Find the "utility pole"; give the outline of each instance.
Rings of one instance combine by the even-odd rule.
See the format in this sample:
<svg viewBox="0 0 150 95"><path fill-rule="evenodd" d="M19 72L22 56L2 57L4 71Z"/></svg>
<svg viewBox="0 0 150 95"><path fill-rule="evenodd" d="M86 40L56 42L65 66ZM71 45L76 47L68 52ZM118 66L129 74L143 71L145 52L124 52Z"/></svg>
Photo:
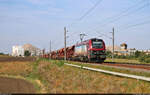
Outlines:
<svg viewBox="0 0 150 95"><path fill-rule="evenodd" d="M113 26L112 33L112 37L113 49L112 59L114 63L114 28Z"/></svg>
<svg viewBox="0 0 150 95"><path fill-rule="evenodd" d="M64 59L66 62L66 27L64 27Z"/></svg>
<svg viewBox="0 0 150 95"><path fill-rule="evenodd" d="M112 39L112 60L114 63L114 26L112 29L112 32L109 33L112 33L112 37L109 39Z"/></svg>
<svg viewBox="0 0 150 95"><path fill-rule="evenodd" d="M49 59L51 59L51 41L50 39L50 43L49 52Z"/></svg>

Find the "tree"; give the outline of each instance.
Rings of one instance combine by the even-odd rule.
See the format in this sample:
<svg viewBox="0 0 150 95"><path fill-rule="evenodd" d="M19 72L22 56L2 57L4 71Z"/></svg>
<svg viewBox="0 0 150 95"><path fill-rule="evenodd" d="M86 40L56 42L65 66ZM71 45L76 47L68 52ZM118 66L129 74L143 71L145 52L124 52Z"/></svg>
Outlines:
<svg viewBox="0 0 150 95"><path fill-rule="evenodd" d="M111 51L106 51L106 56L109 58L111 58L112 55Z"/></svg>
<svg viewBox="0 0 150 95"><path fill-rule="evenodd" d="M141 54L141 52L140 51L136 51L135 53L135 57L138 58Z"/></svg>
<svg viewBox="0 0 150 95"><path fill-rule="evenodd" d="M24 53L24 56L30 56L31 54L27 49Z"/></svg>
<svg viewBox="0 0 150 95"><path fill-rule="evenodd" d="M0 55L4 55L4 53L0 52Z"/></svg>

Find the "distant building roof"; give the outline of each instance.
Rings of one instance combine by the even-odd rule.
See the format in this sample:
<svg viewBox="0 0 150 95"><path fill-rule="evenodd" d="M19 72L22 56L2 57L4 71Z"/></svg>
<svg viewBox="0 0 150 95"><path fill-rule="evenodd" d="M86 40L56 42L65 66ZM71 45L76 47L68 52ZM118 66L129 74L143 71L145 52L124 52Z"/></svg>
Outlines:
<svg viewBox="0 0 150 95"><path fill-rule="evenodd" d="M30 44L24 44L23 46L24 50L35 51L36 50L40 50L34 46Z"/></svg>

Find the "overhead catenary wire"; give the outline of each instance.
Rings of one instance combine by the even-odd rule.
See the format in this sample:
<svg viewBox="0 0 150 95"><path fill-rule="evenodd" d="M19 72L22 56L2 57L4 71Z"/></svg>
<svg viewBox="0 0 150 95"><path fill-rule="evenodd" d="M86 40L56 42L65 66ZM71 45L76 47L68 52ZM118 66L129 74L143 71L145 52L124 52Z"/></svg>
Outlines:
<svg viewBox="0 0 150 95"><path fill-rule="evenodd" d="M117 14L113 16L109 17L107 17L107 18L100 21L99 21L104 27L103 22L106 26L106 24L112 22L113 21L117 21L115 20L119 17L120 19L120 17L131 9L135 7L139 4L141 4L143 0L139 0L141 1L128 8ZM98 26L100 26L99 24ZM105 22L107 23L104 23Z"/></svg>
<svg viewBox="0 0 150 95"><path fill-rule="evenodd" d="M131 9L135 7L138 7L136 6L140 4L145 0L139 0L141 1L137 3L132 6L131 6L119 13L115 15L102 20L103 21L99 21L101 22L104 23L102 22L108 21L108 23L110 19L111 20L112 18L112 20L117 17L119 17L127 12Z"/></svg>
<svg viewBox="0 0 150 95"><path fill-rule="evenodd" d="M107 38L111 39L113 38L109 36L100 32L96 31L97 33L102 35L103 36L107 37Z"/></svg>
<svg viewBox="0 0 150 95"><path fill-rule="evenodd" d="M95 9L103 0L99 0L88 10L80 17L75 21L80 21L84 19L87 15ZM75 22L73 22L67 27L71 27L74 23L75 25ZM73 33L69 35L72 35L76 34L78 33L70 32Z"/></svg>
<svg viewBox="0 0 150 95"><path fill-rule="evenodd" d="M128 29L131 28L138 26L143 26L141 25L149 24L150 23L150 19L149 21L145 21L143 22L130 25L127 26L122 29L123 31Z"/></svg>
<svg viewBox="0 0 150 95"><path fill-rule="evenodd" d="M140 7L135 10L125 13L123 13L123 14L119 16L114 19L110 20L110 21L105 23L101 25L98 26L102 26L100 27L105 26L111 23L119 21L121 18L132 14L148 6L147 2L145 5L144 3L144 5Z"/></svg>
<svg viewBox="0 0 150 95"><path fill-rule="evenodd" d="M75 21L80 21L84 19L87 15L95 9L103 0L99 0L88 10L80 17ZM70 25L67 26L70 27L76 22L72 22Z"/></svg>
<svg viewBox="0 0 150 95"><path fill-rule="evenodd" d="M131 9L137 6L137 5L142 3L143 1L144 0L139 0L141 1L128 8L118 14L111 17L109 17L101 21L101 23L105 22L106 19L106 23L99 25L98 24L99 27L102 26L100 27L105 26L111 23L115 22L119 20L123 17L130 15L146 7L150 4L148 3L145 4L144 2L144 5L141 6L134 10L130 11ZM129 11L129 12L128 13L128 11ZM98 32L97 31L97 33L98 33Z"/></svg>
<svg viewBox="0 0 150 95"><path fill-rule="evenodd" d="M128 15L129 13L128 14L125 14L127 12L131 9L137 6L138 4L141 4L143 0L140 0L140 2L137 3L132 6L124 10L125 10L118 14L108 18L106 18L106 20L108 20L108 22L105 23L102 26L104 26L107 25L107 23L111 23L116 21L119 20L122 16L125 16ZM86 13L88 13L90 10L87 11L85 14L78 19L81 20L84 18L84 16L86 16ZM145 7L146 7L145 5L137 9L139 10ZM107 37L107 38L111 38L103 34L102 35L104 35L105 37ZM93 9L94 8L94 6L91 9ZM101 21L101 22L105 22L105 21ZM100 34L96 31L97 33ZM97 3L95 5L97 5ZM124 13L125 15L123 15ZM133 11L132 11L133 14ZM109 21L109 20L111 20ZM115 18L115 19L114 18ZM104 19L105 20L105 19ZM72 23L73 24L73 23Z"/></svg>
<svg viewBox="0 0 150 95"><path fill-rule="evenodd" d="M147 22L148 21L146 20L150 18L150 16L146 16L146 17L136 19L133 21L126 23L125 23L118 27L118 28L122 29L120 28L124 28L124 29L129 27L129 26L137 24L137 23L132 23L138 21L142 21ZM146 21L144 21L145 19ZM146 24L147 24L148 23L146 23ZM139 25L137 25L137 26L138 26Z"/></svg>
<svg viewBox="0 0 150 95"><path fill-rule="evenodd" d="M100 4L101 1L102 3L102 0L97 0L99 1L95 3L94 6L89 9L84 15L79 18L79 20L82 20L84 18L92 11Z"/></svg>
<svg viewBox="0 0 150 95"><path fill-rule="evenodd" d="M138 26L143 25L150 23L150 21L146 21L144 22L131 25L126 26L128 27L123 28L124 30L123 31L128 29L131 28ZM110 38L104 35L102 36L104 36L108 38ZM98 32L97 32L95 33L102 34Z"/></svg>
<svg viewBox="0 0 150 95"><path fill-rule="evenodd" d="M103 0L99 0L88 10L80 17L76 20L76 22L79 21L83 20L86 16L96 8ZM68 26L68 27L72 27L73 24L75 24L75 22L73 22L69 25ZM78 34L74 32L70 32L73 33L69 35L73 36L74 34ZM72 38L72 37L71 36L71 38Z"/></svg>
<svg viewBox="0 0 150 95"><path fill-rule="evenodd" d="M104 23L106 19L106 23L102 24L101 26L104 26L109 24L115 22L121 19L121 18L132 14L148 6L149 5L149 3L147 3L145 4L145 2L144 2L144 5L141 6L135 9L133 9L134 8L138 5L140 4L143 4L142 2L143 2L143 0L140 0L141 1L135 4L132 6L124 10L125 10L118 14L108 18L104 19ZM104 35L100 33L98 31L94 31L92 30L93 32L95 32L104 36L108 38L111 38L108 36L107 35ZM101 21L103 23L103 21ZM136 26L138 26L137 24ZM131 10L132 9L132 10ZM81 19L82 20L82 19ZM99 26L100 26L100 25Z"/></svg>
<svg viewBox="0 0 150 95"><path fill-rule="evenodd" d="M145 4L144 5L135 10L132 11L117 18L109 22L110 23L115 22L119 20L123 17L129 15L130 15L142 9L148 6L149 5ZM107 23L103 25L104 27ZM131 13L131 14L130 14L130 13Z"/></svg>

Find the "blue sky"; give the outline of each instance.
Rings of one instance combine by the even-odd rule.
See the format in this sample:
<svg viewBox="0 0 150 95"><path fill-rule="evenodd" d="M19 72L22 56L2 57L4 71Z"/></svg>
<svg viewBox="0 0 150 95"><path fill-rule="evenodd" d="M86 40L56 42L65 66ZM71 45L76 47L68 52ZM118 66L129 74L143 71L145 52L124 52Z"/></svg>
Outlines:
<svg viewBox="0 0 150 95"><path fill-rule="evenodd" d="M79 36L80 33L85 33L88 35L83 39L87 39L91 38L96 37L104 39L106 45L111 45L112 41L108 38L104 36L101 36L101 33L111 37L112 27L115 27L115 45L119 45L124 42L127 43L129 48L146 49L150 49L150 43L149 45L150 37L149 39L150 33L150 9L149 0L102 0L97 7L93 10L81 20L78 19L85 14L94 4L98 2L98 0L0 0L0 52L11 53L11 47L14 45L22 45L26 43L30 43L37 47L41 48L49 49L49 41L52 40L52 49L58 49L63 47L63 40L64 26L66 26L68 31L67 36L69 36L67 39L67 46L73 45L78 41L80 41Z"/></svg>

